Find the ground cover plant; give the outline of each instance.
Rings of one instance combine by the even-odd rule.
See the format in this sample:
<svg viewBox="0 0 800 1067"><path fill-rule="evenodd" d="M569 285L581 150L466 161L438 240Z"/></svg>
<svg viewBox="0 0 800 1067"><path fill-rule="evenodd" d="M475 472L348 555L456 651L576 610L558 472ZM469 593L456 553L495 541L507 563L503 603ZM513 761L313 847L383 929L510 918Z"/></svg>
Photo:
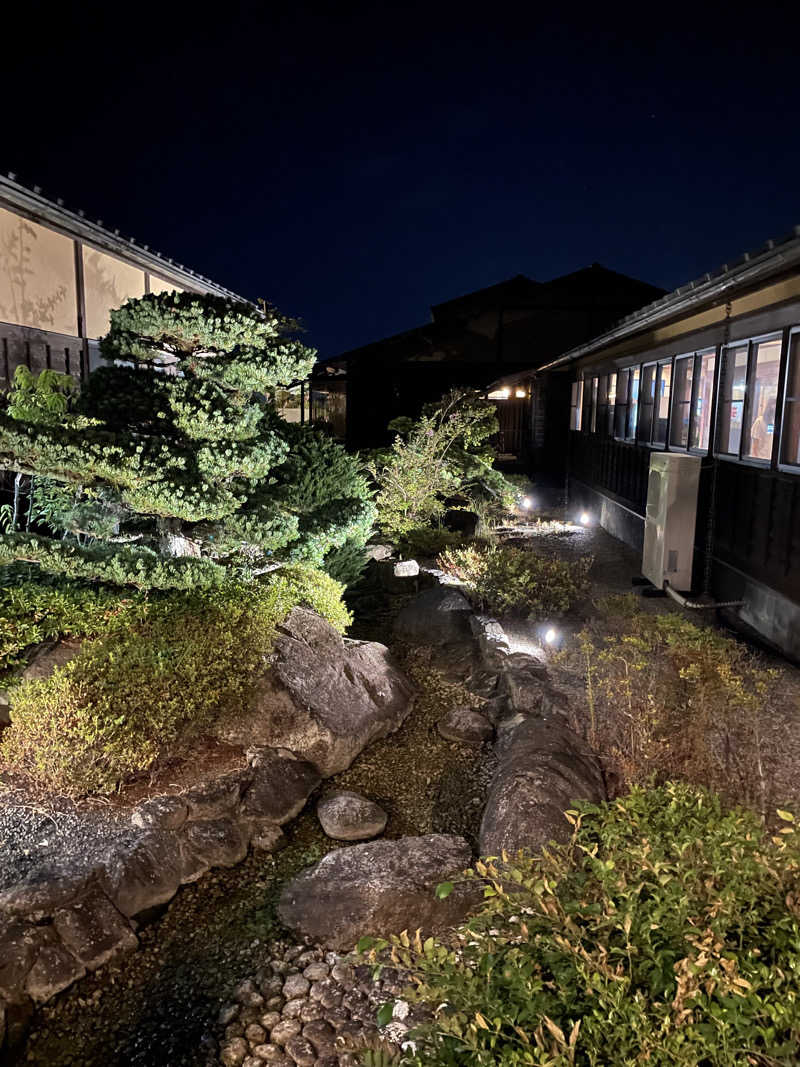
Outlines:
<svg viewBox="0 0 800 1067"><path fill-rule="evenodd" d="M305 560L324 567L333 552L366 542L374 513L369 487L356 459L315 429L283 423L269 397L275 390L309 373L315 354L296 338L297 324L274 310L188 293L167 292L130 300L111 314L111 328L100 347L109 364L96 370L78 393L70 377L46 370L36 377L22 367L0 418L0 466L33 479L25 530L20 528L18 507L11 518L12 529L0 537L0 563L31 562L50 574L146 589L194 589L218 585L230 577L246 577L276 560Z"/></svg>
<svg viewBox="0 0 800 1067"><path fill-rule="evenodd" d="M99 637L85 642L77 656L47 678L23 682L11 689L12 725L1 734L0 761L7 768L27 774L46 787L67 794L111 791L128 778L151 767L159 758L181 756L194 739L213 733L216 724L246 706L255 679L264 671L277 626L296 604L307 604L343 632L351 619L341 600L342 586L327 575L304 564L288 565L256 582L233 583L192 593L178 592L118 601L114 611L103 618Z"/></svg>
<svg viewBox="0 0 800 1067"><path fill-rule="evenodd" d="M447 573L464 581L485 610L499 615L510 614L525 615L532 619L546 619L567 613L588 587L588 574L593 559L587 556L573 561L535 553L527 549L495 544L474 544L444 550L439 557L439 566Z"/></svg>
<svg viewBox="0 0 800 1067"><path fill-rule="evenodd" d="M757 653L745 644L706 624L693 622L677 612L645 612L634 595L610 597L598 603L595 621L580 634L580 654L586 680L586 721L579 724L593 748L604 756L609 771L626 785L675 777L718 790L730 798L746 803L766 817L771 801L768 765L779 739L775 733L783 700L778 672L766 668Z"/></svg>
<svg viewBox="0 0 800 1067"><path fill-rule="evenodd" d="M575 829L571 841L535 857L486 859L467 875L485 883L485 901L479 913L448 940L395 937L391 943L366 938L359 947L376 959L388 956L412 974L410 997L432 1007L432 1021L412 1034L417 1048L403 1062L427 1067L547 1065L551 1067L648 1064L657 1067L773 1067L795 1063L800 1040L800 837L791 813L781 812L782 831L769 837L753 814L741 809L727 810L715 794L674 782L652 790L638 789L606 806L580 805L566 814ZM453 885L445 882L436 892L446 895Z"/></svg>

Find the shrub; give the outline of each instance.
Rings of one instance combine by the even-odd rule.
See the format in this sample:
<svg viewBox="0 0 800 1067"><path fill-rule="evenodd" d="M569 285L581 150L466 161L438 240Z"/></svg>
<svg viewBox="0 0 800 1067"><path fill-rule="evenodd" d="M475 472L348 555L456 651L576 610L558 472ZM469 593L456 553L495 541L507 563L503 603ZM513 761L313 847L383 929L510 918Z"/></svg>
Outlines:
<svg viewBox="0 0 800 1067"><path fill-rule="evenodd" d="M119 592L103 588L73 584L50 585L40 582L28 580L16 585L0 587L0 675L24 663L22 652L31 645L61 637L95 636L108 629L116 615L123 611L133 602L129 599L120 597Z"/></svg>
<svg viewBox="0 0 800 1067"><path fill-rule="evenodd" d="M677 777L716 789L766 814L768 786L765 759L778 742L774 736L779 718L778 672L768 669L746 645L707 625L693 623L676 612L652 613L642 611L636 597L630 595L601 600L597 622L581 634L581 650L585 671L589 723L581 723L591 745L606 756L613 770L627 784Z"/></svg>
<svg viewBox="0 0 800 1067"><path fill-rule="evenodd" d="M469 545L461 548L446 549L440 556L439 563L443 570L464 581L486 610L496 614L524 614L533 619L541 619L561 615L569 610L588 586L588 572L592 563L592 556L570 561L536 554L528 550L509 546L488 545L484 546Z"/></svg>
<svg viewBox="0 0 800 1067"><path fill-rule="evenodd" d="M445 549L454 547L464 542L464 535L439 526L422 526L407 531L400 543L401 552L410 556L417 556L434 558Z"/></svg>
<svg viewBox="0 0 800 1067"><path fill-rule="evenodd" d="M8 766L32 776L45 787L69 794L111 791L123 780L151 766L159 757L180 755L193 739L212 732L216 721L246 706L253 684L264 667L278 624L298 602L308 604L342 632L351 620L341 601L342 587L326 575L303 565L290 565L272 574L268 580L247 584L232 584L210 591L134 600L112 617L101 637L85 643L77 657L45 679L21 683L12 692L12 726L4 732L0 755Z"/></svg>
<svg viewBox="0 0 800 1067"><path fill-rule="evenodd" d="M484 880L486 900L479 913L447 943L396 938L390 954L395 963L410 969L418 986L410 996L431 1006L433 1019L413 1033L417 1051L406 1062L430 1067L547 1065L551 1067L638 1064L671 1067L795 1064L800 1034L800 837L788 812L781 833L768 839L754 816L742 810L726 811L717 796L678 783L651 790L637 790L608 806L581 805L567 814L575 829L572 840L533 859L520 856L509 864L487 860L467 874ZM387 942L377 942L371 950L380 953Z"/></svg>

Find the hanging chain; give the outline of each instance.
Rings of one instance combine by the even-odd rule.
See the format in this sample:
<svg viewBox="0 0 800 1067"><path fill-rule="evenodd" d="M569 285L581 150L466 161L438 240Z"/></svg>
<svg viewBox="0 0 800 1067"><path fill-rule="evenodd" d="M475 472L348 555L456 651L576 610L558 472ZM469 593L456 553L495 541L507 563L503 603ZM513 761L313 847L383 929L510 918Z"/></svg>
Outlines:
<svg viewBox="0 0 800 1067"><path fill-rule="evenodd" d="M712 559L715 536L715 518L719 461L715 454L716 440L709 440L709 454L711 461L711 482L709 490L709 496L704 559L703 594L711 595ZM720 363L716 404L717 417L714 421L714 438L717 434L717 426L721 405L721 393L726 369L727 349L730 339L730 321L732 310L731 300L726 302L722 342L720 350Z"/></svg>

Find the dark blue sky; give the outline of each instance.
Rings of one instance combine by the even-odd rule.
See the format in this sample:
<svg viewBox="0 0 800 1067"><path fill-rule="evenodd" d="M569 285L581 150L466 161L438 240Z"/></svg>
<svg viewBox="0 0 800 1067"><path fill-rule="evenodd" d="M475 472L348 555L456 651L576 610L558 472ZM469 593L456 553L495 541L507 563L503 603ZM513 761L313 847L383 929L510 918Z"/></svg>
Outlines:
<svg viewBox="0 0 800 1067"><path fill-rule="evenodd" d="M249 297L265 297L303 320L323 358L427 320L427 306L521 272L541 281L595 261L670 289L800 223L800 62L793 16L751 4L747 19L708 5L562 8L565 17L540 17L533 5L263 5L230 1L206 12L196 4L63 6L59 15L34 2L4 30L4 98L0 166L32 184Z"/></svg>

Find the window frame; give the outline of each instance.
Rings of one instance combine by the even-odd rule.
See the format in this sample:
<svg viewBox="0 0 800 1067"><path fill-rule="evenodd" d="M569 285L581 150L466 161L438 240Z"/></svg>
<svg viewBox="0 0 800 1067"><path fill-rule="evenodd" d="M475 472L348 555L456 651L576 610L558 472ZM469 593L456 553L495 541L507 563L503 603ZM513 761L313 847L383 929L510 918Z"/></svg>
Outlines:
<svg viewBox="0 0 800 1067"><path fill-rule="evenodd" d="M733 340L719 347L716 372L717 382L714 418L714 442L713 457L763 469L771 469L776 461L776 436L780 450L783 419L776 435L773 430L772 451L769 460L743 455L746 437L745 431L752 409L756 345L772 341L780 341L778 379L778 388L773 416L773 425L782 411L783 397L781 367L785 370L788 365L787 352L788 336L786 330L774 330L767 333ZM726 369L725 358L727 352L745 346L747 353L742 418L742 427L737 453L720 451L721 412L722 392L724 381L723 376Z"/></svg>
<svg viewBox="0 0 800 1067"><path fill-rule="evenodd" d="M673 357L673 370L671 408L669 432L669 451L698 455L706 455L711 451L712 439L715 429L713 423L717 399L717 373L720 360L720 346L707 346L692 352L682 353ZM714 355L714 367L712 377L711 407L712 411L712 422L709 426L709 441L705 448L691 445L696 415L696 405L700 382L700 374L703 358ZM692 382L689 400L689 418L687 430L687 442L686 446L675 443L671 440L676 414L675 407L677 402L675 390L676 370L678 362L684 359L692 359Z"/></svg>
<svg viewBox="0 0 800 1067"><path fill-rule="evenodd" d="M789 396L789 380L792 344L796 337L798 341L798 349L797 358L800 363L800 325L787 329L782 354L782 358L784 362L783 371L780 378L780 387L777 400L780 404L781 423L778 436L777 469L783 472L797 475L800 474L800 457L797 463L791 463L783 460L784 435L787 424L788 404L794 401L800 409L800 398L791 402Z"/></svg>
<svg viewBox="0 0 800 1067"><path fill-rule="evenodd" d="M577 379L571 384L570 407L570 421L569 425L572 432L581 432L583 423L583 409L584 379Z"/></svg>

